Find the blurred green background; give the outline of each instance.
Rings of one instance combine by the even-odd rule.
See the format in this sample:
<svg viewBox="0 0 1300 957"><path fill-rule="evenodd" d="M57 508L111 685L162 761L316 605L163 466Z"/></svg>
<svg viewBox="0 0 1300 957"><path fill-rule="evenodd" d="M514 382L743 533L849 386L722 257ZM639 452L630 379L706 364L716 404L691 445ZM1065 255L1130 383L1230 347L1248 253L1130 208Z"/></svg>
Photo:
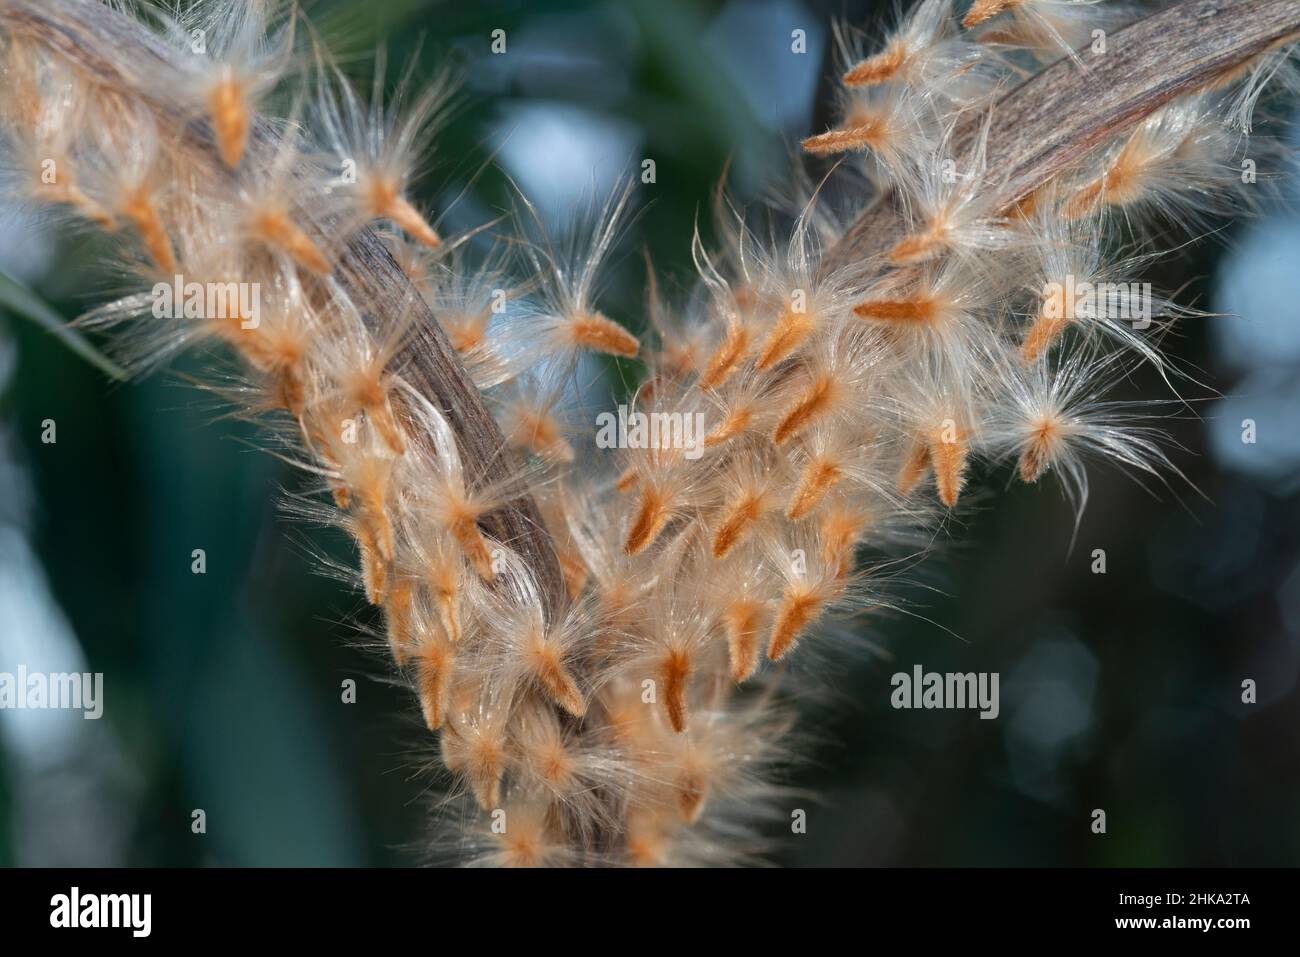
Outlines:
<svg viewBox="0 0 1300 957"><path fill-rule="evenodd" d="M1241 316L1189 321L1169 348L1223 393L1168 424L1182 448L1172 457L1206 499L1180 484L1155 496L1113 471L1094 470L1092 500L1072 551L1072 515L1051 481L1032 488L988 475L991 490L903 594L915 614L862 626L878 654L824 652L821 667L829 704L806 722L821 742L791 783L818 792L806 836L776 835L778 864L1051 865L1300 864L1300 284L1300 219L1289 205L1270 204L1264 217L1193 245L1148 278L1204 307ZM412 863L426 831L430 755L410 700L383 682L383 668L348 643L371 613L353 593L313 571L312 550L349 554L340 538L300 528L277 512L275 490L299 479L183 380L203 363L194 358L141 382L117 385L32 322L0 309L0 669L104 671L107 714L97 723L69 713L0 711L0 864L363 865ZM510 176L553 222L653 157L658 181L637 191L643 211L620 245L603 306L634 328L642 326L643 248L670 282L690 283L690 234L727 166L734 193L752 203L783 184L792 142L825 124L832 18L870 26L886 4L785 0L465 3L374 0L310 4L307 14L359 75L377 44L387 45L392 78L413 55L426 75L453 62L462 81L456 112L438 138L421 194L453 227L477 225L510 204ZM112 291L91 242L60 239L17 210L0 208L0 270L26 281L69 318ZM889 676L918 662L933 671L999 671L1001 717L981 722L973 712L892 710ZM1155 376L1140 373L1128 385L1133 395L1165 396ZM1106 809L1108 834L1090 833L1092 809ZM1091 574L1092 549L1107 550L1107 575ZM507 54L491 56L489 34L506 30ZM1240 442L1242 419L1257 420L1258 442ZM1241 681L1258 682L1258 703L1241 703ZM207 834L190 833L194 808L207 812ZM791 30L806 30L807 53L791 53ZM191 574L193 549L206 550L207 574ZM57 443L40 442L44 420L57 422ZM356 704L341 700L346 678L359 684ZM453 206L462 186L486 166L469 195Z"/></svg>

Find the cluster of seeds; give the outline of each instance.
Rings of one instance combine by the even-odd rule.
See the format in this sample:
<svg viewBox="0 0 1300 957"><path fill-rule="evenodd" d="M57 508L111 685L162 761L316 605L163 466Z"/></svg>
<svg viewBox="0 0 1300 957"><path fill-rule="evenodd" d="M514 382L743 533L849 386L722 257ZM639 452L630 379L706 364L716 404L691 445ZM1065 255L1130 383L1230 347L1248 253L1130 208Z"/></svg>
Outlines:
<svg viewBox="0 0 1300 957"><path fill-rule="evenodd" d="M650 288L646 343L600 311L595 291L632 189L614 195L577 254L559 254L536 228L492 246L482 233L445 236L408 193L445 97L444 85L362 100L317 45L303 52L300 25L269 2L206 3L183 15L135 14L92 0L0 0L1 119L6 195L116 236L123 263L152 290L125 295L84 317L140 369L206 341L238 356L240 373L212 384L242 411L257 416L318 486L296 508L347 530L360 554L355 578L382 615L394 666L414 691L449 776L462 858L501 864L731 863L752 859L764 815L788 815L774 772L789 754L790 717L778 694L788 659L838 621L886 607L890 560L924 552L974 476L1010 462L1025 483L1053 474L1081 509L1088 493L1083 462L1092 455L1156 477L1172 469L1142 411L1106 399L1113 383L1144 361L1171 375L1158 347L1162 330L1189 312L1133 283L1167 227L1230 211L1249 197L1240 166L1262 81L1292 73L1285 44L1264 51L1157 109L1008 203L988 139L1007 90L1059 62L1083 71L1092 57L1118 54L1130 5L1054 0L922 0L883 42L842 31L841 121L802 143L808 154L845 158L830 176L850 183L860 210L887 204L893 212L871 255L841 256L854 227L810 189L783 233L757 230L724 200L717 205L717 246L694 239L698 284L682 302L666 303ZM700 442L597 451L591 423L561 414L582 354L644 358L650 371L630 405L667 426L703 414ZM492 461L471 459L456 409L438 404L412 373L411 347L434 321L499 426ZM527 501L541 518L563 582L557 595L519 542L494 533L489 517ZM156 284L259 290L255 314L233 293L188 318L158 315ZM382 239L383 296L356 250Z"/></svg>

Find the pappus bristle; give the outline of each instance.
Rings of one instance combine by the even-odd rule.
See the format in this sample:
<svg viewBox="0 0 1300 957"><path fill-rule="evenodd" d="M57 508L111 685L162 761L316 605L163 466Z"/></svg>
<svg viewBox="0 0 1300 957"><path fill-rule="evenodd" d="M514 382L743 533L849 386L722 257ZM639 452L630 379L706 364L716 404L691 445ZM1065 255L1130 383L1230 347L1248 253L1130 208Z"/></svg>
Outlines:
<svg viewBox="0 0 1300 957"><path fill-rule="evenodd" d="M355 312L355 308L347 298L335 297L329 308L335 312L333 334L343 340L342 347L322 354L321 372L328 389L348 414L362 416L376 430L393 454L400 455L405 452L407 444L404 428L399 419L394 402L395 378L389 368L393 358L403 346L412 313L409 307L397 310L395 317L377 333L370 330Z"/></svg>
<svg viewBox="0 0 1300 957"><path fill-rule="evenodd" d="M416 592L416 584L405 575L395 574L394 579L385 597L384 608L386 635L393 660L400 667L406 664L415 641L413 623L413 603Z"/></svg>
<svg viewBox="0 0 1300 957"><path fill-rule="evenodd" d="M368 597L373 604L383 604L386 592L388 569L394 557L394 537L392 524L387 507L391 485L393 463L390 456L377 452L368 452L353 456L344 463L342 470L343 485L350 490L349 502L356 535L361 546Z"/></svg>
<svg viewBox="0 0 1300 957"><path fill-rule="evenodd" d="M574 450L566 437L567 427L556 407L563 398L552 391L536 387L519 389L498 415L507 438L512 444L545 459L558 462L571 462L574 458Z"/></svg>
<svg viewBox="0 0 1300 957"><path fill-rule="evenodd" d="M457 545L445 535L443 529L422 512L409 517L401 551L402 555L398 575L413 592L413 607L410 617L417 617L428 630L438 631L453 647L460 643L463 635L462 606L473 604L472 584Z"/></svg>
<svg viewBox="0 0 1300 957"><path fill-rule="evenodd" d="M962 22L967 29L979 28L974 38L979 42L1026 48L1046 63L1066 55L1080 65L1086 62L1079 51L1086 51L1097 29L1109 32L1123 24L1126 16L1131 16L1124 4L1106 4L1099 0L975 0Z"/></svg>
<svg viewBox="0 0 1300 957"><path fill-rule="evenodd" d="M928 474L930 467L930 450L928 441L918 437L910 440L899 471L896 484L899 491L904 494L910 493Z"/></svg>
<svg viewBox="0 0 1300 957"><path fill-rule="evenodd" d="M1224 101L1222 105L1225 125L1250 135L1254 127L1254 113L1265 89L1281 87L1285 99L1293 100L1300 91L1300 65L1296 62L1297 37L1291 36L1282 38L1263 51L1223 75L1210 89L1222 94Z"/></svg>
<svg viewBox="0 0 1300 957"><path fill-rule="evenodd" d="M653 808L642 808L628 815L625 851L629 864L635 867L657 867L666 863L670 850L670 828L665 825L662 812Z"/></svg>
<svg viewBox="0 0 1300 957"><path fill-rule="evenodd" d="M266 206L257 201L246 222L250 235L268 247L285 253L306 269L319 274L328 274L332 269L331 262L319 245L301 226L296 223L288 210L277 206Z"/></svg>
<svg viewBox="0 0 1300 957"><path fill-rule="evenodd" d="M770 585L762 573L762 555L751 551L737 557L723 568L721 576L711 585L709 603L718 608L727 646L730 678L734 683L742 683L753 676L759 665L769 612L767 597Z"/></svg>
<svg viewBox="0 0 1300 957"><path fill-rule="evenodd" d="M1033 217L1032 228L1041 241L1036 245L1030 282L1026 283L1028 323L1020 342L1020 357L1028 364L1051 352L1069 329L1087 338L1107 337L1117 345L1138 354L1161 371L1166 365L1158 346L1161 329L1174 320L1197 314L1194 310L1176 305L1132 278L1141 274L1151 255L1102 254L1101 241L1091 220L1075 221L1059 215L1055 192L1045 196L1042 209Z"/></svg>
<svg viewBox="0 0 1300 957"><path fill-rule="evenodd" d="M534 868L554 866L569 861L563 835L551 821L550 812L545 801L510 801L501 810L505 826L492 832L491 837L494 849L484 854L473 863L483 866L518 868Z"/></svg>
<svg viewBox="0 0 1300 957"><path fill-rule="evenodd" d="M772 325L766 338L760 346L756 360L756 367L760 370L765 370L786 358L810 336L816 328L818 317L816 310L811 312L806 308L793 305L787 300L779 309L776 321Z"/></svg>
<svg viewBox="0 0 1300 957"><path fill-rule="evenodd" d="M888 85L881 87L846 90L838 125L822 133L805 138L801 144L804 151L818 156L869 152L887 170L895 169L902 157L926 152L927 135L917 110L924 106L905 88Z"/></svg>
<svg viewBox="0 0 1300 957"><path fill-rule="evenodd" d="M294 12L279 3L260 1L241 4L195 4L174 19L160 16L160 20L187 67L174 88L186 108L210 122L217 151L227 167L239 167L248 147L260 100L273 89L290 66L294 51Z"/></svg>
<svg viewBox="0 0 1300 957"><path fill-rule="evenodd" d="M844 581L854 568L855 549L871 522L871 516L868 511L841 498L818 513L818 528L823 543L822 558L836 580Z"/></svg>
<svg viewBox="0 0 1300 957"><path fill-rule="evenodd" d="M876 487L879 467L877 446L872 436L847 434L837 428L814 429L793 451L793 464L798 477L789 498L786 515L795 521L805 518L816 511L830 493L847 481L858 489Z"/></svg>
<svg viewBox="0 0 1300 957"><path fill-rule="evenodd" d="M482 809L491 810L500 806L502 781L508 761L508 739L505 708L483 703L465 711L451 710L447 715L447 723L443 735L443 746L449 765L464 775L474 797Z"/></svg>
<svg viewBox="0 0 1300 957"><path fill-rule="evenodd" d="M941 501L950 508L955 506L964 485L970 447L967 430L952 419L945 419L939 425L932 427L927 437L929 448L929 458Z"/></svg>
<svg viewBox="0 0 1300 957"><path fill-rule="evenodd" d="M832 561L827 560L828 550L816 525L792 526L786 538L774 536L764 543L766 565L774 574L775 580L769 601L769 619L771 623L766 645L768 660L779 661L788 655L815 624L845 592L845 584L841 579L838 565L841 555L832 549Z"/></svg>
<svg viewBox="0 0 1300 957"><path fill-rule="evenodd" d="M774 431L773 440L778 443L786 442L804 429L828 415L841 400L840 391L842 387L831 370L824 370L809 376L803 384L803 388L795 394L795 400L787 409Z"/></svg>
<svg viewBox="0 0 1300 957"><path fill-rule="evenodd" d="M591 577L591 570L574 526L582 509L581 491L575 489L561 488L555 494L542 497L538 503L547 527L552 531L556 553L570 599L576 601L584 592Z"/></svg>
<svg viewBox="0 0 1300 957"><path fill-rule="evenodd" d="M497 242L486 254L478 255L464 243L454 243L443 247L417 288L457 351L477 386L484 391L516 379L530 366L536 364L532 341L525 331L538 316L528 294L532 284L516 280L509 272L509 247Z"/></svg>
<svg viewBox="0 0 1300 957"><path fill-rule="evenodd" d="M662 299L655 272L647 257L647 279L646 308L648 323L654 329L657 340L657 348L648 358L653 370L638 392L639 399L643 404L652 401L655 391L666 386L680 384L686 377L699 372L705 356L707 345L707 329L701 324L688 325L668 307Z"/></svg>
<svg viewBox="0 0 1300 957"><path fill-rule="evenodd" d="M675 645L671 645L664 650L657 672L662 684L663 699L668 718L674 730L680 732L685 730L687 715L687 687L692 671L692 657L689 650Z"/></svg>
<svg viewBox="0 0 1300 957"><path fill-rule="evenodd" d="M316 52L316 107L322 135L338 166L335 190L347 196L353 208L345 217L351 228L377 220L388 220L425 248L438 249L443 243L436 230L408 197L409 187L425 157L434 130L444 114L450 88L446 73L423 86L413 98L411 92L416 80L408 68L390 96L385 96L386 59L381 49L373 68L373 84L368 103L363 103L351 84L319 47Z"/></svg>
<svg viewBox="0 0 1300 957"><path fill-rule="evenodd" d="M587 711L584 697L573 675L567 659L571 653L561 637L553 633L548 633L540 627L535 626L524 634L515 638L522 643L518 654L526 667L551 699L567 712L580 718Z"/></svg>
<svg viewBox="0 0 1300 957"><path fill-rule="evenodd" d="M1121 352L1098 353L1094 347L1082 347L1065 355L1055 364L1045 360L1008 372L1005 378L1008 402L989 425L987 443L1001 455L1015 458L1018 475L1025 482L1035 482L1048 471L1055 471L1060 477L1063 491L1081 515L1088 496L1087 473L1083 463L1085 455L1105 458L1134 473L1158 478L1167 473L1179 475L1160 445L1163 433L1144 424L1143 406L1103 399L1115 382L1129 374L1133 360Z"/></svg>
<svg viewBox="0 0 1300 957"><path fill-rule="evenodd" d="M437 633L425 633L411 653L414 660L416 688L425 722L429 730L440 730L446 720L455 664L455 652L450 642Z"/></svg>
<svg viewBox="0 0 1300 957"><path fill-rule="evenodd" d="M748 325L740 321L734 321L726 327L720 340L709 355L699 378L699 383L702 389L715 389L722 385L735 373L749 353L752 344L751 331Z"/></svg>
<svg viewBox="0 0 1300 957"><path fill-rule="evenodd" d="M774 256L755 241L751 241L750 269L762 276L763 293L759 297L756 311L765 327L755 350L755 368L761 373L797 355L814 341L816 333L841 315L847 301L846 290L849 280L842 270L822 276L820 268L820 239L817 232L817 203L810 200L800 212L792 228L789 241Z"/></svg>
<svg viewBox="0 0 1300 957"><path fill-rule="evenodd" d="M969 29L1003 12L1016 7L1022 6L1028 0L974 0L969 11L963 19L963 26Z"/></svg>
<svg viewBox="0 0 1300 957"><path fill-rule="evenodd" d="M761 429L765 424L769 405L765 394L766 384L756 376L742 376L717 391L710 390L703 392L703 396L716 411L709 415L707 421L714 423L704 437L703 443L707 449L723 445L749 432Z"/></svg>
<svg viewBox="0 0 1300 957"><path fill-rule="evenodd" d="M673 476L656 477L642 481L639 493L639 502L629 526L624 548L629 555L637 555L655 541L673 515L677 482Z"/></svg>
<svg viewBox="0 0 1300 957"><path fill-rule="evenodd" d="M776 603L772 616L773 621L767 648L767 657L773 661L779 661L792 651L805 632L821 615L834 593L825 583L813 581L793 579L787 582Z"/></svg>
<svg viewBox="0 0 1300 957"><path fill-rule="evenodd" d="M25 123L14 131L25 166L21 187L28 197L40 203L63 204L100 227L111 231L117 227L110 211L88 193L76 133L87 122L90 106L85 97L80 95L73 77L56 68L38 86L33 103L19 107L18 111Z"/></svg>
<svg viewBox="0 0 1300 957"><path fill-rule="evenodd" d="M479 525L480 518L519 494L522 477L514 472L505 473L498 479L470 490L456 444L454 433L443 415L424 397L410 388L403 388L404 408L420 434L431 437L431 442L418 447L408 444L406 453L400 460L406 473L419 479L405 486L416 510L431 521L458 547L466 560L483 581L490 582L495 578L497 561L492 546Z"/></svg>
<svg viewBox="0 0 1300 957"><path fill-rule="evenodd" d="M664 583L651 600L660 610L656 615L644 621L627 637L628 657L619 670L639 685L647 679L653 682L654 696L649 700L656 701L673 732L679 734L686 730L689 718L691 686L699 668L701 655L709 647L711 623L706 613L687 593L689 589L678 590L676 583Z"/></svg>
<svg viewBox="0 0 1300 957"><path fill-rule="evenodd" d="M840 418L850 418L873 401L868 386L873 372L883 361L883 345L879 335L870 329L847 327L824 342L811 352L802 373L783 388L784 400L772 438L778 445L785 443L812 426Z"/></svg>
<svg viewBox="0 0 1300 957"><path fill-rule="evenodd" d="M324 325L321 317L312 307L294 270L276 268L261 282L255 304L240 297L237 284L224 285L230 292L224 309L209 317L204 325L207 332L220 338L236 349L255 373L253 379L265 394L255 407L262 410L286 409L294 419L304 421L310 397L320 399L312 356L313 335Z"/></svg>
<svg viewBox="0 0 1300 957"><path fill-rule="evenodd" d="M1227 161L1233 154L1222 124L1199 96L1176 101L1144 121L1104 159L1100 172L1075 184L1062 209L1064 216L1073 220L1101 210L1115 210L1130 216L1144 206L1177 218L1180 213L1203 215L1216 207L1205 207L1206 197L1223 197L1225 184L1231 182Z"/></svg>
<svg viewBox="0 0 1300 957"><path fill-rule="evenodd" d="M167 221L171 198L168 194L169 174L162 167L155 122L149 114L120 100L106 98L98 106L100 152L115 158L114 165L101 167L93 171L96 181L92 191L100 195L103 206L132 226L160 274L169 279L177 273L179 268Z"/></svg>
<svg viewBox="0 0 1300 957"><path fill-rule="evenodd" d="M840 30L840 60L849 65L842 71L841 80L848 87L872 86L884 83L909 84L931 96L959 104L968 104L991 93L1000 72L995 60L979 47L958 36L952 12L952 0L921 0L900 22L897 28L881 44L872 44L876 51L866 56L856 35Z"/></svg>
<svg viewBox="0 0 1300 957"><path fill-rule="evenodd" d="M624 551L629 555L637 555L654 543L675 516L696 504L705 490L701 486L702 476L692 467L683 450L676 448L638 450L630 470L632 477L628 482L619 481L624 488L624 517L626 532Z"/></svg>
<svg viewBox="0 0 1300 957"><path fill-rule="evenodd" d="M632 185L630 181L620 189L614 191L599 208L590 211L585 229L575 225L571 235L584 237L582 244L566 250L557 249L535 208L522 197L520 201L528 217L523 228L530 224L538 240L525 246L522 251L534 275L541 278L541 314L534 323L554 353L571 357L581 349L627 357L636 356L640 349L640 340L594 306L601 266L614 245L631 197Z"/></svg>
<svg viewBox="0 0 1300 957"><path fill-rule="evenodd" d="M950 126L934 151L918 162L908 161L900 163L894 168L894 178L909 221L909 230L887 253L894 265L905 265L932 260L945 253L969 254L979 250L1000 250L1016 244L1019 239L993 204L997 201L984 186L989 173L986 163L987 138L992 115L991 110L985 117L973 147L958 156L955 146L955 128Z"/></svg>
<svg viewBox="0 0 1300 957"><path fill-rule="evenodd" d="M737 456L719 478L721 499L711 533L711 551L714 558L724 558L749 537L774 512L783 506L782 489L787 480L780 460L759 450L752 456Z"/></svg>

